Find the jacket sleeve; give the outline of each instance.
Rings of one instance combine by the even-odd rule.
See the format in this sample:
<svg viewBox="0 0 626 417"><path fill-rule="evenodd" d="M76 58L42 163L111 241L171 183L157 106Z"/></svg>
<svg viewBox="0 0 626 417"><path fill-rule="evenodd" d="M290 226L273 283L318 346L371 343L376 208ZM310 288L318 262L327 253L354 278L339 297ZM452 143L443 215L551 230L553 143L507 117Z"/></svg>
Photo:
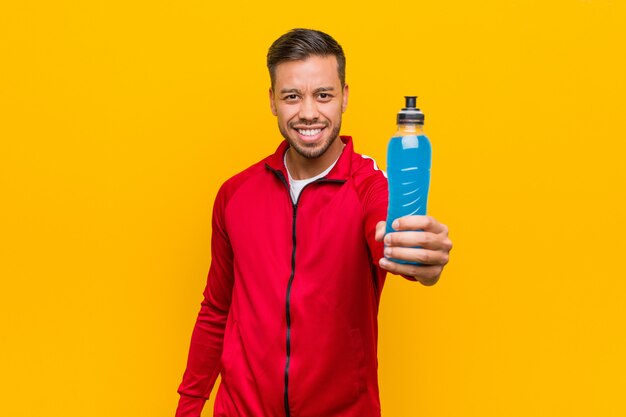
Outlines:
<svg viewBox="0 0 626 417"><path fill-rule="evenodd" d="M381 171L376 171L368 179L364 188L364 215L365 217L364 230L370 252L372 256L372 261L377 271L379 289L383 287L386 271L378 266L378 262L384 255L384 243L375 241L376 226L379 221L386 221L388 201L388 184L387 179ZM404 278L411 281L417 281L413 276L400 275Z"/></svg>
<svg viewBox="0 0 626 417"><path fill-rule="evenodd" d="M387 180L382 171L376 170L369 175L363 182L360 190L364 216L364 232L371 257L373 274L374 273L379 294L383 287L386 275L386 271L379 267L378 260L383 257L384 243L375 241L376 226L378 222L385 220L386 216L388 196L387 185Z"/></svg>
<svg viewBox="0 0 626 417"><path fill-rule="evenodd" d="M224 220L224 213L226 202L224 187L218 192L214 205L212 220L211 259L204 296L192 335L188 357L187 366L181 383L178 390L180 397L175 417L199 417L206 401L209 397L221 368L221 358L225 328L231 302L234 278L233 271L233 253L226 230Z"/></svg>

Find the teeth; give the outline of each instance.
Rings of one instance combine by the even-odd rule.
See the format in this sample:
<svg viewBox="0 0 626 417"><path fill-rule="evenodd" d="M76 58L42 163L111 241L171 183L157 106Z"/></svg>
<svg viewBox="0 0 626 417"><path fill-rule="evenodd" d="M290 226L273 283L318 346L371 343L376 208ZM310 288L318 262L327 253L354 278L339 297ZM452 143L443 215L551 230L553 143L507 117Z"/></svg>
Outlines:
<svg viewBox="0 0 626 417"><path fill-rule="evenodd" d="M321 132L321 129L298 129L298 131L301 135L308 136L313 136Z"/></svg>

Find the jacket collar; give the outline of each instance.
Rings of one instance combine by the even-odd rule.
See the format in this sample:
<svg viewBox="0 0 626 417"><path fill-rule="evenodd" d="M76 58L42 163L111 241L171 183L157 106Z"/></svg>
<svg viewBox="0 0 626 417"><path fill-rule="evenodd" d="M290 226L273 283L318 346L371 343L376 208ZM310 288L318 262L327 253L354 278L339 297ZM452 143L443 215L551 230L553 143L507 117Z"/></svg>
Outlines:
<svg viewBox="0 0 626 417"><path fill-rule="evenodd" d="M340 180L344 181L348 179L351 166L352 156L354 152L352 140L351 136L339 136L340 140L345 144L345 146L335 165L325 178L329 180ZM277 173L282 173L283 178L288 178L287 171L284 162L284 155L289 147L288 141L283 140L278 147L275 152L266 159L266 166Z"/></svg>

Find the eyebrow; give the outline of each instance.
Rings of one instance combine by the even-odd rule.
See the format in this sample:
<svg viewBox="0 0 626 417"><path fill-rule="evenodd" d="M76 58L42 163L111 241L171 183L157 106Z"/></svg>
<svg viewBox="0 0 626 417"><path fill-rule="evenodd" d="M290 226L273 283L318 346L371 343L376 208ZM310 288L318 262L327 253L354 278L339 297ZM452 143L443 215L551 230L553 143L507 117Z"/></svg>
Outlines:
<svg viewBox="0 0 626 417"><path fill-rule="evenodd" d="M291 93L296 93L301 94L301 92L299 89L295 88L287 89L289 88L285 88L280 90L280 94ZM317 93L329 91L334 91L334 87L319 87L313 91L313 93Z"/></svg>

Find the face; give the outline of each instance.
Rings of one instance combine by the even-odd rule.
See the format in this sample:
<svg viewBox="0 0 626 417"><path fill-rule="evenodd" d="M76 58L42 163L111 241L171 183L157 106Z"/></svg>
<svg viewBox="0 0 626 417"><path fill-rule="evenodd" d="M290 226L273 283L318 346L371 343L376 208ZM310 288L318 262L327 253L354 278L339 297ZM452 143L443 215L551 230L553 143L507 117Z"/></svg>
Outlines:
<svg viewBox="0 0 626 417"><path fill-rule="evenodd" d="M319 158L333 144L340 132L342 113L346 110L348 95L348 85L342 88L338 73L336 56L312 56L304 60L284 62L276 66L274 88L270 90L271 111L277 117L279 129L282 135L296 152L306 158Z"/></svg>

